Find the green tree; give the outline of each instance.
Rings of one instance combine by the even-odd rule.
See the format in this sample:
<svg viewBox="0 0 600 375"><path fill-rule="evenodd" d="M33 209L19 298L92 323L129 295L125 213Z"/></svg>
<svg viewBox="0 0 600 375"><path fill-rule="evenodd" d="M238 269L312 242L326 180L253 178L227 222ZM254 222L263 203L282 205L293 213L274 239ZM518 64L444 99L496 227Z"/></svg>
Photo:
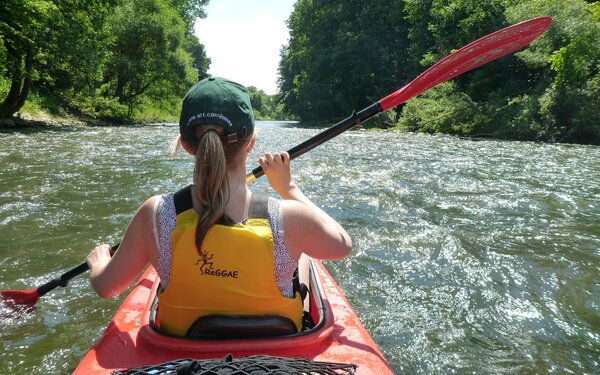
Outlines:
<svg viewBox="0 0 600 375"><path fill-rule="evenodd" d="M390 1L376 0L367 2L355 0L350 1L298 0L288 21L291 41L281 51L279 90L282 94L282 100L287 110L304 120L317 121L334 121L356 109L361 109L395 88L406 79L406 66L407 32L404 21L403 1Z"/></svg>
<svg viewBox="0 0 600 375"><path fill-rule="evenodd" d="M456 82L450 81L441 84L428 92L417 100L410 100L404 108L400 121L401 125L407 130L429 133L440 133L463 135L469 135L482 119L478 112L478 108L470 96L458 89Z"/></svg>
<svg viewBox="0 0 600 375"><path fill-rule="evenodd" d="M116 1L91 2L84 6L80 2L76 1L54 1L58 6L59 12L46 20L45 28L57 32L48 32L45 36L43 41L45 52L37 59L40 72L40 79L36 82L35 90L48 98L52 98L63 106L72 110L80 112L78 106L82 99L95 96L97 89L103 77L103 70L110 52L109 47L113 39L106 25L106 21Z"/></svg>
<svg viewBox="0 0 600 375"><path fill-rule="evenodd" d="M411 57L407 59L408 71L410 75L415 77L422 72L424 66L430 66L436 58L431 56L431 51L436 47L435 38L428 25L432 22L432 12L433 0L422 0L420 1L407 1L405 4L405 21L408 26L407 36L408 42L407 54Z"/></svg>
<svg viewBox="0 0 600 375"><path fill-rule="evenodd" d="M325 37L331 35L332 26L328 28L326 16L328 12L327 5L322 1L314 1L300 0L294 5L294 9L287 22L290 33L290 43L282 49L279 69L280 79L278 84L282 99L289 111L304 119L314 119L329 111L325 104L319 103L321 97L326 95L316 95L319 88L316 84L317 75L324 75L324 62L318 60L321 56L316 55L322 50L328 50L328 41ZM326 93L328 90L326 81L322 81L320 90ZM319 34L316 25L322 28L323 32ZM326 56L324 51L320 55ZM314 113L317 109L320 113ZM330 39L330 44L334 44Z"/></svg>
<svg viewBox="0 0 600 375"><path fill-rule="evenodd" d="M197 73L197 79L201 80L208 77L208 71L211 61L211 59L207 57L204 46L198 39L195 35L190 34L186 36L185 46L185 50L191 55L192 61L192 67Z"/></svg>
<svg viewBox="0 0 600 375"><path fill-rule="evenodd" d="M98 75L106 50L102 46L107 37L102 27L112 1L94 1L82 3L74 0L37 1L31 0L5 0L0 5L0 39L5 52L2 59L4 69L1 70L4 78L10 82L10 87L0 106L0 118L10 117L22 107L34 84L48 91L70 90L75 91L90 85L90 76Z"/></svg>
<svg viewBox="0 0 600 375"><path fill-rule="evenodd" d="M180 16L184 23L187 27L187 34L193 34L193 29L195 22L196 18L205 18L206 16L205 8L208 4L210 0L171 0L170 2L171 6L175 8L179 13Z"/></svg>
<svg viewBox="0 0 600 375"><path fill-rule="evenodd" d="M0 36L4 48L3 71L4 77L10 81L10 88L0 106L0 118L10 117L22 107L29 93L34 73L34 60L39 48L39 41L36 37L39 33L52 6L50 2L8 0L0 3L0 13L2 18L0 22Z"/></svg>
<svg viewBox="0 0 600 375"><path fill-rule="evenodd" d="M253 86L249 86L248 89L250 96L250 98L256 120L286 120L292 118L284 112L283 107L275 95L269 95L262 90L260 90Z"/></svg>
<svg viewBox="0 0 600 375"><path fill-rule="evenodd" d="M553 16L554 24L543 36L521 51L462 75L453 80L452 89L435 88L408 103L399 123L407 129L431 132L438 131L470 135L483 135L515 139L562 141L589 143L600 143L600 95L599 86L600 37L596 3L588 4L581 0L566 2L558 0L518 0L483 2L469 2L461 0L433 1L408 6L409 17L415 16L418 10L431 10L428 15L419 14L416 19L409 19L412 25L409 34L413 49L426 53L420 63L429 64L448 52L452 45L460 46L466 44L465 35L470 36L469 41L503 26L504 22L512 24L541 15ZM431 51L427 51L423 43L416 45L420 40L432 43ZM455 104L462 101L461 111Z"/></svg>
<svg viewBox="0 0 600 375"><path fill-rule="evenodd" d="M185 41L185 25L176 11L168 6L163 0L126 0L123 4L116 9L110 23L115 40L110 59L107 64L107 81L111 84L106 88L113 89L107 93L116 97L120 103L128 105L131 109L137 98L143 94L156 94L156 97L165 93L165 86L167 92L180 93L196 81L196 77L191 68L191 57L183 48Z"/></svg>
<svg viewBox="0 0 600 375"><path fill-rule="evenodd" d="M204 45L202 45L194 34L194 29L196 18L205 18L206 16L205 8L208 4L210 0L171 0L171 4L178 12L185 25L185 38L186 40L184 48L192 57L192 67L197 71L198 79L199 80L209 77L207 73L211 61L206 55Z"/></svg>
<svg viewBox="0 0 600 375"><path fill-rule="evenodd" d="M178 103L174 98L180 98L187 88L198 79L205 77L210 61L206 56L203 46L193 34L195 17L205 17L204 8L209 0L92 0L88 1L68 0L8 0L0 2L0 118L8 118L21 108L32 91L39 95L44 103L53 103L57 108L88 115L122 119L143 108L164 108L164 113L175 112Z"/></svg>
<svg viewBox="0 0 600 375"><path fill-rule="evenodd" d="M516 2L507 12L511 20L518 20L542 13L552 16L554 20L552 28L543 38L537 48L520 53L519 57L531 65L542 65L547 67L546 84L537 88L539 122L545 139L571 142L592 143L600 144L600 29L599 2L588 4L583 1L533 0L524 2Z"/></svg>

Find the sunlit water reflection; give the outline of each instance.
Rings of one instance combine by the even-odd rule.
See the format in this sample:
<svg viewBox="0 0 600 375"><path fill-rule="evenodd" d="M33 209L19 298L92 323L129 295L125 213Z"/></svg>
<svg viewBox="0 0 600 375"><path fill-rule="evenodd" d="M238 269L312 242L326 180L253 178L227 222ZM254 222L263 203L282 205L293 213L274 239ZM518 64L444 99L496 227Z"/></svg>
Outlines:
<svg viewBox="0 0 600 375"><path fill-rule="evenodd" d="M292 163L296 181L312 199L344 224L354 240L353 256L327 265L364 323L397 373L599 373L600 365L600 148L591 146L555 145L516 142L476 141L449 137L381 132L351 131L317 148ZM95 242L116 243L137 206L151 195L176 189L188 183L193 161L183 154L170 158L166 149L178 130L170 125L0 132L0 289L32 289L82 261ZM101 333L123 297L105 301L96 297L83 276L41 298L34 313L20 314L0 308L0 373L69 373ZM263 152L290 148L320 131L292 124L260 123L259 142L251 160ZM262 178L252 188L271 191Z"/></svg>

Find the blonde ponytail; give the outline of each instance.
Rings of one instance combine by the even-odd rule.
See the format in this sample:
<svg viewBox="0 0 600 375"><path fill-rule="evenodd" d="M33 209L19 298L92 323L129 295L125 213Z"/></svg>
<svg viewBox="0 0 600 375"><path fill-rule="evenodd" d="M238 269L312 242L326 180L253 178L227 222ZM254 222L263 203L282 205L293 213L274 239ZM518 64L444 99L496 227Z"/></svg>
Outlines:
<svg viewBox="0 0 600 375"><path fill-rule="evenodd" d="M224 217L226 205L229 199L229 184L227 176L227 163L226 154L223 145L219 136L215 130L208 130L201 137L197 145L193 184L194 195L198 206L197 213L199 216L196 232L196 237L195 242L197 250L200 254L201 249L201 245L207 233L211 226Z"/></svg>

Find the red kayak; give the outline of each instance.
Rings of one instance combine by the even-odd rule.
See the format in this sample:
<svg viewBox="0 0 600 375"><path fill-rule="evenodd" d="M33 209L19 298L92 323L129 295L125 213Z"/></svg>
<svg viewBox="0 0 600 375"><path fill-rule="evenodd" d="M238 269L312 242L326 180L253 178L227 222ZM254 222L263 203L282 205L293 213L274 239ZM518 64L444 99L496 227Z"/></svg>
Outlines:
<svg viewBox="0 0 600 375"><path fill-rule="evenodd" d="M358 318L334 280L320 261L312 260L311 267L309 300L310 312L315 327L302 332L274 337L199 339L169 337L159 332L154 321L156 304L156 293L159 283L156 271L151 267L145 272L121 306L101 337L84 357L75 370L73 374L108 374L116 370L137 369L165 363L174 363L180 359L193 360L222 359L229 356L235 359L259 358L263 361L271 356L276 359L294 358L317 363L330 363L356 365L356 374L394 374L388 363Z"/></svg>

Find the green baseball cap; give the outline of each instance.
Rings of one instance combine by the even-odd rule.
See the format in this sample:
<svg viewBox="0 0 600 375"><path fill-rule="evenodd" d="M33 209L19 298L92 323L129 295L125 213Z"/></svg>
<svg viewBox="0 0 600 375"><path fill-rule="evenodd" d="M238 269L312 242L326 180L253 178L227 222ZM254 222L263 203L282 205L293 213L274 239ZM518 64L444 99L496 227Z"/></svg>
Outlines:
<svg viewBox="0 0 600 375"><path fill-rule="evenodd" d="M253 133L255 121L248 91L244 86L226 79L218 77L209 77L198 82L190 89L184 98L179 122L180 132L183 139L190 141L194 139L194 127L200 125L219 125L224 127L227 143L232 143Z"/></svg>

